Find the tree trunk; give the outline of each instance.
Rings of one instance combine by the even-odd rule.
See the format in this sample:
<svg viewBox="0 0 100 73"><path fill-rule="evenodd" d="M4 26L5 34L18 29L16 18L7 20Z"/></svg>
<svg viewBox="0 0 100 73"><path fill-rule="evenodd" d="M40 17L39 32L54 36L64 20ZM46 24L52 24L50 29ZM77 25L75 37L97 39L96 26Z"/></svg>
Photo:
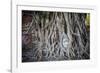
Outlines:
<svg viewBox="0 0 100 73"><path fill-rule="evenodd" d="M89 59L90 57L90 48L89 31L88 32L89 28L87 30L86 21L87 23L86 19L87 13L78 13L60 12L55 12L37 11L23 11L22 15L22 39L23 37L22 44L22 54L23 62L36 61L46 61L63 60L72 60ZM29 15L30 17L32 19L29 19ZM26 22L27 21L29 22Z"/></svg>

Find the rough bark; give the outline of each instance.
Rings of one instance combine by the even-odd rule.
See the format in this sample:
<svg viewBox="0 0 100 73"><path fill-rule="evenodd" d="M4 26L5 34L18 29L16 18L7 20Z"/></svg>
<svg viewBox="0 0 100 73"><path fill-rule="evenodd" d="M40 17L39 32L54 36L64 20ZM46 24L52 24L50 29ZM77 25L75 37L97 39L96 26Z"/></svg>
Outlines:
<svg viewBox="0 0 100 73"><path fill-rule="evenodd" d="M37 11L23 11L22 16L23 14L22 23L22 39L23 37L22 44L22 56L23 62L36 61L46 61L63 60L74 60L89 59L90 57L90 47L89 32L87 31L88 29L86 27L86 17L87 13L77 13L59 12L55 12ZM28 22L25 21L29 20L28 21ZM25 16L26 14L26 18Z"/></svg>

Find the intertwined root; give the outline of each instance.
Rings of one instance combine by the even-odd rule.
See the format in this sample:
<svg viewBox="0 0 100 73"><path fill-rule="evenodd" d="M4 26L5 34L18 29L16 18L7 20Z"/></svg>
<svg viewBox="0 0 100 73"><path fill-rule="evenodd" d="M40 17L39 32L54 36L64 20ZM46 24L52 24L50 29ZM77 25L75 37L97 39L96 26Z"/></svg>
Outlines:
<svg viewBox="0 0 100 73"><path fill-rule="evenodd" d="M28 61L43 61L60 60L71 60L84 59L88 59L90 58L89 45L90 47L89 33L86 28L86 13L75 13L57 12L44 12L34 11L30 13L26 11L23 11L23 16L25 15L30 16L32 17L30 22L27 23L23 23L22 27L22 31L23 33L22 37L27 34L29 36L26 40L25 37L23 40L27 42L23 42L21 43L25 46L23 46L22 54L23 62ZM26 44L24 43L28 42L28 44ZM31 35L31 38L28 38L30 37ZM24 20L22 21L24 22ZM29 41L30 39L30 43ZM25 51L26 50L28 51Z"/></svg>

